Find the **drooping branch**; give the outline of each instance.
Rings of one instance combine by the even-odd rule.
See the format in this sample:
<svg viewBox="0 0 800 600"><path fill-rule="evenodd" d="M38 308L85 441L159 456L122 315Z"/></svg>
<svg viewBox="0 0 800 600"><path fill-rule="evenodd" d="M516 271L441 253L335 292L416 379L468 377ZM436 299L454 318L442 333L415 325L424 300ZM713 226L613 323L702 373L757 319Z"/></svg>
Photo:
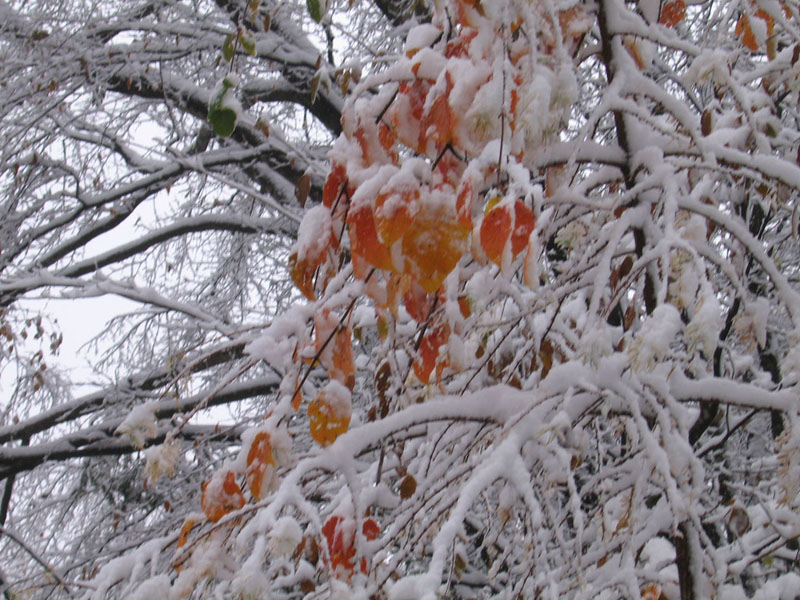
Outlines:
<svg viewBox="0 0 800 600"><path fill-rule="evenodd" d="M57 461L80 457L129 454L142 449L133 442L114 433L125 418L118 417L86 428L54 440L26 446L0 448L0 480L30 470L47 461ZM220 391L200 393L185 399L164 398L153 403L153 414L156 419L167 420L177 414L188 413L197 408L209 408L237 402L256 397L274 394L279 380L273 376L235 383ZM221 434L218 426L185 425L177 429L177 436L181 439L190 440L213 438ZM170 426L162 427L150 443L160 443L174 429ZM232 427L223 433L225 439L236 440L241 434L241 428Z"/></svg>

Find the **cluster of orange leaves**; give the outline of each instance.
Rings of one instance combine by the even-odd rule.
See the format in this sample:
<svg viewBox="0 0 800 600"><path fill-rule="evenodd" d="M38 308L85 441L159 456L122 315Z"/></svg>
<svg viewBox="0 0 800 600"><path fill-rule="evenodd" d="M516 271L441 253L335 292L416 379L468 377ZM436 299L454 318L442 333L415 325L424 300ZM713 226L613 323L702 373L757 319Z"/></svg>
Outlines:
<svg viewBox="0 0 800 600"><path fill-rule="evenodd" d="M204 482L202 486L201 508L209 521L214 522L218 521L227 514L233 511L238 510L244 506L246 502L241 489L236 480L234 473L229 470L224 473L221 489L219 491L213 484L213 480Z"/></svg>
<svg viewBox="0 0 800 600"><path fill-rule="evenodd" d="M774 32L775 20L772 16L763 9L753 6L751 11L743 11L735 27L735 34L740 40L743 45L752 51L757 52L761 48L761 43L753 29L752 23L751 19L758 19L764 22L767 38L764 42L768 56L770 60L774 59L776 54L776 45L773 36ZM780 3L785 17L788 19L792 19L792 12L782 1Z"/></svg>
<svg viewBox="0 0 800 600"><path fill-rule="evenodd" d="M341 577L349 580L352 576L355 566L355 532L347 526L353 523L340 516L332 516L327 520L322 529L323 535L326 541L331 570L335 576ZM362 534L367 541L372 541L378 538L380 529L376 521L371 518L366 518L362 525ZM362 557L360 563L361 572L367 574L367 560Z"/></svg>
<svg viewBox="0 0 800 600"><path fill-rule="evenodd" d="M424 60L417 57L432 48L409 48L406 54L413 77L398 82L397 91L377 117L368 116L368 111L354 111L343 119L344 137L340 138L322 194L322 203L330 212L330 229L319 233L316 239L331 239L326 250L292 256L290 271L300 291L312 301L330 278L331 266L339 262L341 240L346 230L354 276L364 281L374 278L365 291L372 296L377 308L396 317L400 301L426 330L417 344L414 371L419 380L427 384L435 369L439 376L446 361L441 352L452 332L449 324L412 305L419 296L440 298L444 280L468 252L478 261L490 261L504 269L529 247L529 239L536 225L533 211L524 201L490 191L488 182L498 176L498 165L468 168L471 160L483 149L470 135L463 108L463 88L458 99L451 97L455 88L454 75L446 66L437 79L423 68ZM445 66L454 61L488 64L489 48L476 42L479 29L496 25L487 21L481 1L455 0L456 26L441 51ZM388 179L372 198L353 200L358 191L358 170L381 165L401 173L403 158L411 154L423 160L429 172ZM346 384L353 371L349 329L341 324L321 361L332 377ZM508 53L513 73L504 83L511 103L503 109L503 123L514 132L523 88L528 78L520 63L530 51L523 48ZM579 5L558 14L565 44L575 43L586 32L586 15ZM502 75L489 68L473 84L473 94ZM517 36L523 25L521 17L513 23L512 34ZM320 331L331 331L317 324L317 339L328 338ZM315 416L325 413L315 404ZM518 149L515 158L521 160L523 151ZM383 293L372 293L379 286Z"/></svg>
<svg viewBox="0 0 800 600"><path fill-rule="evenodd" d="M233 471L229 470L215 476L223 479L221 485L213 480L202 483L201 508L208 520L212 522L216 522L229 513L242 508L246 503L245 497ZM252 498L257 501L261 500L265 494L265 484L270 475L270 471L275 468L275 464L270 437L268 433L262 431L257 433L252 441L247 455L245 479ZM185 536L189 533L181 531L185 543Z"/></svg>

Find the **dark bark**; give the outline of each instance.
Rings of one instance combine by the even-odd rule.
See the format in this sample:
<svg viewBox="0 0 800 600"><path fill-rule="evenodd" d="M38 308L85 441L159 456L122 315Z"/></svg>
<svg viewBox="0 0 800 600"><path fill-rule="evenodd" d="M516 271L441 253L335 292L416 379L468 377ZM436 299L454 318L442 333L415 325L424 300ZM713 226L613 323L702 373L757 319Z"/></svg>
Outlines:
<svg viewBox="0 0 800 600"><path fill-rule="evenodd" d="M690 545L688 537L689 532L687 523L685 522L679 526L677 535L673 536L673 544L675 548L676 556L676 563L678 571L680 596L680 600L695 600L696 597L693 577L691 569L691 556Z"/></svg>

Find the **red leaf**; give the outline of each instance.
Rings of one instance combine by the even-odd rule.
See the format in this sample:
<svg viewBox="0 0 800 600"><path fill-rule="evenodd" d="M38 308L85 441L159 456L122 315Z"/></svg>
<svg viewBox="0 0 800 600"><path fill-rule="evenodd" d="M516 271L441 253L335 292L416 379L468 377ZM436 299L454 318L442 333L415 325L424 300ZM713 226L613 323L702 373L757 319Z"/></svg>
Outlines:
<svg viewBox="0 0 800 600"><path fill-rule="evenodd" d="M342 164L334 161L330 172L323 187L322 201L324 206L332 209L336 203L343 188L347 181L346 167Z"/></svg>
<svg viewBox="0 0 800 600"><path fill-rule="evenodd" d="M662 8L661 13L659 18L659 22L669 28L673 28L685 18L686 10L686 5L684 0L673 0L666 3Z"/></svg>
<svg viewBox="0 0 800 600"><path fill-rule="evenodd" d="M535 219L532 210L525 204L521 201L517 200L514 206L514 228L511 236L512 252L515 257L526 248L530 234L534 230L535 224Z"/></svg>
<svg viewBox="0 0 800 600"><path fill-rule="evenodd" d="M355 557L356 551L354 545L355 524L352 519L332 515L323 526L322 532L326 542L330 559L330 565L334 575L349 580L352 576L355 565ZM368 541L376 540L381 530L373 518L367 518L362 525L362 533ZM366 559L362 558L360 565L362 572L367 573Z"/></svg>
<svg viewBox="0 0 800 600"><path fill-rule="evenodd" d="M413 365L414 372L418 379L423 383L428 384L434 368L437 368L437 373L440 374L446 365L446 360L437 362L440 353L440 349L447 343L450 333L450 327L446 324L440 324L425 334L420 344L418 351L418 355Z"/></svg>

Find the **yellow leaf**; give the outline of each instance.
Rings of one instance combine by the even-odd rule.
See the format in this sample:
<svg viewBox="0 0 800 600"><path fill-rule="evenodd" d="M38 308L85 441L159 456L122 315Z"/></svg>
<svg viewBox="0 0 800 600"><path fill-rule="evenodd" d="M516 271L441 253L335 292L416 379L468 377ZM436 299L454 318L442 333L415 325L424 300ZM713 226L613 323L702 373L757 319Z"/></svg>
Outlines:
<svg viewBox="0 0 800 600"><path fill-rule="evenodd" d="M337 382L332 381L309 403L308 412L310 427L310 432L312 439L324 447L333 443L337 438L348 430L351 418L351 406L349 390Z"/></svg>

